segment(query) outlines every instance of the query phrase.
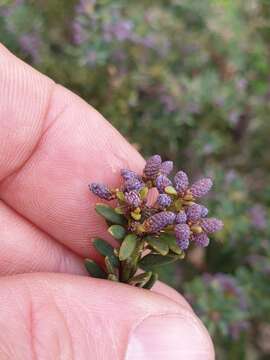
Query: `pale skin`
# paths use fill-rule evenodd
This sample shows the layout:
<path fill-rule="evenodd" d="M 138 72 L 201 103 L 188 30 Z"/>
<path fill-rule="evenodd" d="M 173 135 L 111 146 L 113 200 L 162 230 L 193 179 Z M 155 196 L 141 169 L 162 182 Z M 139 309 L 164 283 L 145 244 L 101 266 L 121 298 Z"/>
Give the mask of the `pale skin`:
<path fill-rule="evenodd" d="M 115 244 L 107 234 L 104 223 L 94 211 L 95 197 L 89 193 L 88 184 L 94 181 L 102 182 L 115 186 L 120 183 L 119 170 L 126 167 L 141 172 L 145 161 L 100 114 L 76 95 L 36 71 L 11 54 L 5 47 L 0 45 L 0 246 L 0 360 L 53 359 L 91 359 L 95 360 L 124 359 L 131 360 L 157 359 L 214 360 L 213 344 L 207 332 L 186 301 L 176 291 L 161 283 L 157 284 L 152 291 L 138 289 L 125 285 L 86 277 L 82 259 L 89 257 L 99 260 L 91 245 L 91 238 L 98 235 Z"/>

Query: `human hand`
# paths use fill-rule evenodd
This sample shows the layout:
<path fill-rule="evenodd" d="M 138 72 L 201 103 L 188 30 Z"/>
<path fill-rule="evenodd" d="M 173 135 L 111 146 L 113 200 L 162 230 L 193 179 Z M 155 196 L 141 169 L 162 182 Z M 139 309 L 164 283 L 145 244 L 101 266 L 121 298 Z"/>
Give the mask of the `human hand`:
<path fill-rule="evenodd" d="M 109 183 L 113 186 L 119 182 L 119 169 L 129 167 L 139 172 L 145 162 L 136 151 L 92 108 L 77 96 L 39 73 L 15 57 L 0 45 L 0 234 L 1 241 L 0 264 L 0 353 L 0 359 L 24 360 L 29 359 L 125 359 L 130 360 L 159 359 L 210 360 L 215 358 L 210 337 L 187 303 L 176 291 L 161 283 L 157 284 L 151 292 L 122 284 L 86 277 L 82 259 L 87 257 L 98 258 L 89 239 L 99 234 L 112 243 L 99 216 L 94 211 L 95 197 L 88 192 L 88 184 L 94 181 Z"/>

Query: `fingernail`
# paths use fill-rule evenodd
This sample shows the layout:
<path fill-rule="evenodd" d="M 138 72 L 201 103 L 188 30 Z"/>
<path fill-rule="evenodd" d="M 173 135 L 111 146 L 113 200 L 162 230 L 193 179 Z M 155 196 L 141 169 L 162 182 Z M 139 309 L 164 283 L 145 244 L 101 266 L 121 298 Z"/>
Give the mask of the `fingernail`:
<path fill-rule="evenodd" d="M 150 316 L 141 322 L 132 333 L 129 341 L 125 359 L 128 360 L 157 360 L 161 359 L 172 360 L 186 359 L 191 360 L 214 360 L 214 353 L 212 343 L 206 330 L 199 320 L 191 314 L 182 315 L 168 315 Z"/>

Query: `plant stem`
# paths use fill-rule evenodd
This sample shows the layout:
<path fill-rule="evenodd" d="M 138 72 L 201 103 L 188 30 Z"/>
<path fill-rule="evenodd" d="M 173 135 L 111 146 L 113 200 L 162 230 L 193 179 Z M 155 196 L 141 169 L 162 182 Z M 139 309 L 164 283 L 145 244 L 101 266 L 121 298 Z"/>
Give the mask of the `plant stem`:
<path fill-rule="evenodd" d="M 120 261 L 119 272 L 119 278 L 120 282 L 128 283 L 130 279 L 134 276 L 138 269 L 138 263 L 141 258 L 142 253 L 145 243 L 144 239 L 142 237 L 138 242 L 138 243 L 130 259 L 124 261 Z"/>

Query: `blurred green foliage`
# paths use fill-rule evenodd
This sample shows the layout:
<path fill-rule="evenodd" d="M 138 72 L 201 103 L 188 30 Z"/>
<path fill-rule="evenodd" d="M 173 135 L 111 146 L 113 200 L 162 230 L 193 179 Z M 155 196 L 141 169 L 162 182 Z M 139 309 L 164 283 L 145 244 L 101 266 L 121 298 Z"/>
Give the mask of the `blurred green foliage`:
<path fill-rule="evenodd" d="M 269 112 L 270 88 L 270 4 L 268 0 L 167 0 L 127 2 L 119 0 L 41 1 L 0 1 L 0 40 L 16 54 L 57 81 L 76 92 L 94 106 L 146 156 L 155 153 L 160 153 L 164 159 L 170 159 L 196 177 L 202 174 L 212 175 L 216 180 L 214 193 L 209 200 L 211 212 L 225 221 L 225 228 L 207 250 L 192 250 L 186 262 L 160 271 L 161 277 L 187 296 L 213 336 L 218 359 L 267 359 L 270 355 L 269 343 L 270 313 L 270 227 L 269 223 L 270 193 L 270 161 L 269 150 L 270 128 Z"/>

